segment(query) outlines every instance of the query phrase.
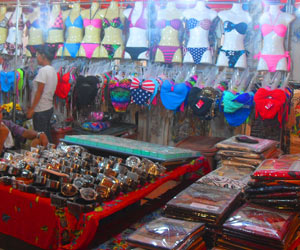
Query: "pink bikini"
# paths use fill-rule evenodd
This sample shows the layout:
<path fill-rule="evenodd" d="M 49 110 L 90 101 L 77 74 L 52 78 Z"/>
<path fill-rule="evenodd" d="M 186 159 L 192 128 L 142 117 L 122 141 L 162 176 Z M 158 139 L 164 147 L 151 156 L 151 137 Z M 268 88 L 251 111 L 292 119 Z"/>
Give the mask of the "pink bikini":
<path fill-rule="evenodd" d="M 277 65 L 280 60 L 284 58 L 287 58 L 287 70 L 290 71 L 291 61 L 291 59 L 288 51 L 286 51 L 285 54 L 281 55 L 273 55 L 261 54 L 261 52 L 254 56 L 254 58 L 259 59 L 261 58 L 264 59 L 268 67 L 269 72 L 276 72 Z M 278 36 L 283 37 L 285 37 L 287 31 L 287 27 L 283 24 L 274 25 L 277 21 L 279 16 L 280 16 L 280 12 L 279 12 L 273 23 L 270 15 L 270 18 L 271 24 L 264 24 L 261 26 L 261 30 L 262 34 L 264 37 L 271 33 L 271 32 L 275 32 Z"/>
<path fill-rule="evenodd" d="M 93 26 L 94 28 L 101 29 L 102 25 L 102 20 L 100 19 L 94 19 L 94 18 L 100 9 L 100 7 L 95 13 L 92 17 L 90 12 L 90 18 L 85 18 L 83 21 L 83 23 L 84 27 Z M 88 43 L 83 43 L 81 44 L 85 51 L 86 57 L 88 58 L 92 58 L 92 56 L 96 48 L 100 46 L 100 44 Z"/>

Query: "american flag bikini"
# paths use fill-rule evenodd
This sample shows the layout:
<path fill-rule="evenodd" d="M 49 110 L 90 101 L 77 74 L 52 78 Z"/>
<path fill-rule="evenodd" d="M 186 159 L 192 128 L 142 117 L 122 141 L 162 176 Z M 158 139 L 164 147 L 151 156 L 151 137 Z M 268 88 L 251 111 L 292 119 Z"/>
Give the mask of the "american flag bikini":
<path fill-rule="evenodd" d="M 135 103 L 139 105 L 149 105 L 150 103 L 150 99 L 155 90 L 156 86 L 154 82 L 151 80 L 146 80 L 141 82 L 138 78 L 133 78 L 132 80 L 130 89 L 131 93 L 131 103 Z"/>

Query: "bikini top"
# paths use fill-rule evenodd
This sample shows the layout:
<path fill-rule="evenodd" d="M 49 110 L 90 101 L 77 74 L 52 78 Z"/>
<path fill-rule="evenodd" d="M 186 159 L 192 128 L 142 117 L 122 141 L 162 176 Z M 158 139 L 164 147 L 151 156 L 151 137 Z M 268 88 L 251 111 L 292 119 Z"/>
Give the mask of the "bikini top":
<path fill-rule="evenodd" d="M 285 24 L 281 24 L 275 25 L 281 13 L 280 11 L 273 22 L 271 16 L 269 12 L 270 24 L 263 24 L 261 27 L 261 31 L 263 36 L 266 36 L 273 31 L 279 36 L 284 38 L 287 31 L 287 26 L 283 25 Z"/>
<path fill-rule="evenodd" d="M 158 28 L 162 29 L 168 26 L 170 26 L 176 30 L 179 30 L 181 27 L 182 23 L 180 19 L 167 20 L 161 19 L 156 21 L 156 26 L 157 24 Z"/>
<path fill-rule="evenodd" d="M 136 27 L 134 28 L 147 29 L 147 20 L 148 19 L 144 18 L 144 13 L 145 7 L 143 6 L 142 12 L 139 18 L 134 25 L 131 19 L 132 14 L 134 10 L 134 8 L 132 8 L 132 9 L 128 18 L 128 19 L 130 23 L 129 27 L 131 28 Z"/>
<path fill-rule="evenodd" d="M 183 104 L 187 97 L 189 92 L 190 88 L 184 83 L 175 84 L 173 81 L 169 80 L 165 80 L 162 84 L 160 94 L 161 99 L 162 103 L 166 109 L 175 111 L 176 110 Z"/>
<path fill-rule="evenodd" d="M 91 26 L 96 27 L 94 28 L 98 28 L 100 29 L 102 25 L 102 20 L 100 19 L 94 19 L 94 18 L 100 9 L 99 7 L 93 16 L 91 16 L 91 9 L 90 12 L 90 18 L 85 18 L 83 21 L 83 23 L 84 27 Z"/>
<path fill-rule="evenodd" d="M 56 95 L 60 98 L 65 99 L 67 98 L 71 88 L 71 84 L 70 82 L 71 76 L 70 72 L 66 73 L 67 74 L 61 75 L 58 71 L 57 76 L 58 80 L 57 82 L 57 86 L 55 92 Z"/>
<path fill-rule="evenodd" d="M 123 29 L 123 25 L 120 16 L 119 18 L 120 14 L 120 8 L 119 11 L 118 17 L 112 19 L 111 21 L 106 18 L 107 17 L 103 18 L 103 21 L 102 26 L 105 30 L 105 28 L 109 28 L 110 26 L 114 28 L 116 28 Z M 106 8 L 106 12 L 105 17 L 107 14 L 108 8 L 107 10 Z"/>
<path fill-rule="evenodd" d="M 40 29 L 41 28 L 40 24 L 39 19 L 34 20 L 32 23 L 29 21 L 26 22 L 27 29 L 28 28 L 29 29 L 33 27 L 33 28 Z"/>
<path fill-rule="evenodd" d="M 244 22 L 241 22 L 237 24 L 235 24 L 230 21 L 225 21 L 224 24 L 224 31 L 226 32 L 230 32 L 235 29 L 236 31 L 242 35 L 245 35 L 247 30 L 248 25 Z"/>
<path fill-rule="evenodd" d="M 62 12 L 60 12 L 58 16 L 56 18 L 50 29 L 63 29 L 63 19 Z"/>
<path fill-rule="evenodd" d="M 193 29 L 197 27 L 198 26 L 199 26 L 205 30 L 209 30 L 211 26 L 212 23 L 211 20 L 208 19 L 198 20 L 194 18 L 191 18 L 187 20 L 186 25 L 187 23 L 187 28 L 189 29 Z"/>
<path fill-rule="evenodd" d="M 10 92 L 8 91 L 13 90 L 14 85 L 15 75 L 14 71 L 8 72 L 1 71 L 0 75 L 1 91 L 6 92 Z"/>
<path fill-rule="evenodd" d="M 5 17 L 1 20 L 0 25 L 0 27 L 3 28 L 7 28 L 7 25 L 8 21 L 7 17 Z"/>
<path fill-rule="evenodd" d="M 70 16 L 68 16 L 65 22 L 65 25 L 67 28 L 72 27 L 83 28 L 83 20 L 81 15 L 80 15 L 74 20 L 73 24 L 71 21 Z"/>
<path fill-rule="evenodd" d="M 14 17 L 14 13 L 12 13 L 9 19 L 8 24 L 7 23 L 8 28 L 16 28 L 16 23 L 14 23 L 15 19 L 16 18 L 12 18 Z M 23 13 L 20 15 L 19 22 L 19 30 L 23 30 L 24 28 Z"/>
<path fill-rule="evenodd" d="M 119 17 L 112 19 L 112 21 L 110 21 L 106 18 L 103 19 L 102 27 L 105 28 L 107 28 L 111 26 L 111 27 L 116 28 L 123 29 L 123 25 L 121 20 L 120 17 Z"/>

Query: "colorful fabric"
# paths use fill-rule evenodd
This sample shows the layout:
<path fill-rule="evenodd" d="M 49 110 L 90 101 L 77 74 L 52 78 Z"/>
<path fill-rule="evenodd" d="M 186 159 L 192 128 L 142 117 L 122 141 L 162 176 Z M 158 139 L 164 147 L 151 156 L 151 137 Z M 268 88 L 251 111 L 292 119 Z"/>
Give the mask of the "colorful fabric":
<path fill-rule="evenodd" d="M 129 79 L 124 79 L 120 81 L 121 82 L 115 80 L 111 80 L 109 84 L 110 96 L 113 107 L 116 112 L 126 112 L 128 106 L 131 100 L 130 88 L 131 84 L 131 80 Z"/>
<path fill-rule="evenodd" d="M 94 132 L 99 132 L 104 130 L 110 127 L 110 123 L 108 122 L 84 122 L 81 126 L 84 130 Z"/>

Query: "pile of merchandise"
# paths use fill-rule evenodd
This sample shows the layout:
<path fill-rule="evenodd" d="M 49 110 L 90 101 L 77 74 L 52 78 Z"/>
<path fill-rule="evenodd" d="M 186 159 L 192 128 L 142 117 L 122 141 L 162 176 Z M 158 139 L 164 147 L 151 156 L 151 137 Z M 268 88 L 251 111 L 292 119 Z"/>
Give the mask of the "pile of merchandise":
<path fill-rule="evenodd" d="M 245 191 L 248 200 L 254 203 L 259 204 L 270 207 L 281 209 L 290 210 L 294 211 L 299 209 L 300 205 L 299 193 L 300 189 L 299 171 L 300 171 L 300 155 L 287 155 L 277 159 L 273 159 L 265 160 L 256 170 L 252 176 L 252 180 L 248 184 L 248 186 Z"/>
<path fill-rule="evenodd" d="M 191 222 L 161 217 L 154 220 L 140 228 L 129 236 L 127 240 L 130 246 L 143 248 L 148 249 L 168 249 L 172 250 L 181 249 L 185 249 L 187 250 L 192 249 L 205 250 L 206 248 L 205 243 L 202 236 L 203 236 L 205 227 L 204 223 Z"/>
<path fill-rule="evenodd" d="M 219 150 L 217 154 L 220 157 L 222 165 L 230 166 L 243 167 L 249 167 L 255 169 L 264 159 L 273 158 L 277 158 L 281 154 L 281 150 L 277 149 L 278 142 L 271 140 L 269 140 L 253 137 L 241 135 L 237 135 L 221 142 L 216 145 Z"/>
<path fill-rule="evenodd" d="M 246 203 L 232 214 L 223 225 L 223 233 L 218 239 L 217 246 L 224 247 L 224 249 L 242 249 L 265 250 L 279 250 L 291 249 L 291 246 L 295 239 L 294 238 L 295 233 L 299 226 L 299 214 L 295 212 L 287 212 Z"/>
<path fill-rule="evenodd" d="M 165 172 L 165 168 L 160 165 L 145 158 L 141 159 L 134 156 L 130 156 L 125 160 L 114 156 L 104 157 L 91 154 L 85 149 L 79 146 L 72 145 L 68 146 L 61 142 L 55 150 L 55 146 L 50 144 L 46 149 L 37 148 L 33 148 L 29 151 L 5 153 L 4 158 L 0 163 L 0 183 L 6 185 L 11 185 L 15 188 L 23 192 L 34 193 L 42 197 L 51 197 L 51 204 L 57 207 L 67 207 L 71 213 L 76 214 L 92 211 L 103 201 L 109 200 L 114 198 L 121 193 L 127 193 L 142 187 L 147 183 L 153 181 Z"/>

